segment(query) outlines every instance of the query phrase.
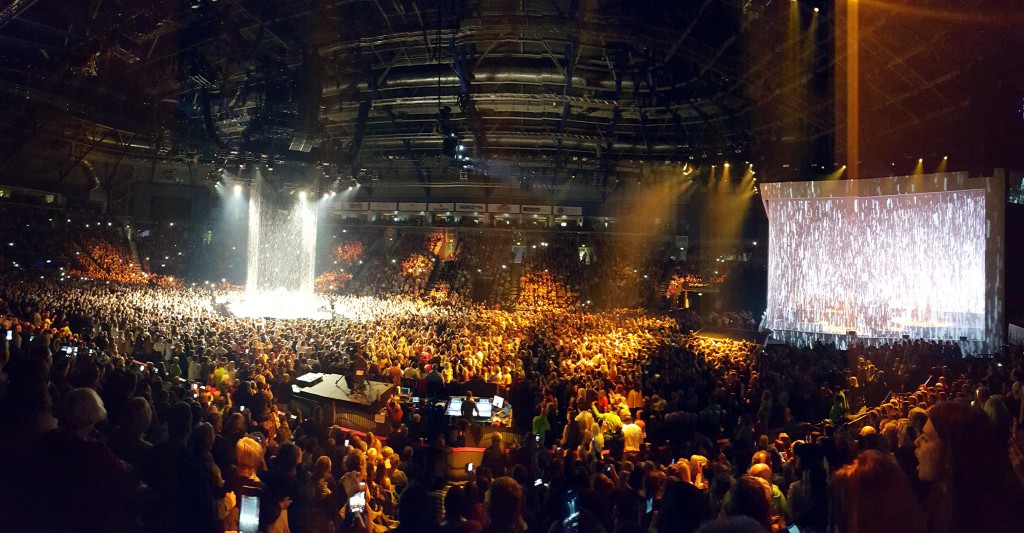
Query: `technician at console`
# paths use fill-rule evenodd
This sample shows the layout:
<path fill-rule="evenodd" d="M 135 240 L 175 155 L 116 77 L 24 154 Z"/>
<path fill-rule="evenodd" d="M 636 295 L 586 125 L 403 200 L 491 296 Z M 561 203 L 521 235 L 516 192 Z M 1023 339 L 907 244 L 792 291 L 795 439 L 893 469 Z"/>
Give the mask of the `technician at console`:
<path fill-rule="evenodd" d="M 466 390 L 466 396 L 461 405 L 461 409 L 462 417 L 470 421 L 479 416 L 479 412 L 475 402 L 471 390 Z"/>

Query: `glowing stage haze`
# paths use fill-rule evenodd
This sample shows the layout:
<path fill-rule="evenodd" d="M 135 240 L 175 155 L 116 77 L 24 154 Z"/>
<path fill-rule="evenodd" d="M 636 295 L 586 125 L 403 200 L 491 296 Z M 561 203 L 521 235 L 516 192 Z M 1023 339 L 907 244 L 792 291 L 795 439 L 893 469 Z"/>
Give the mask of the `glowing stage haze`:
<path fill-rule="evenodd" d="M 904 336 L 936 340 L 983 339 L 985 324 L 985 235 L 986 219 L 985 190 L 979 189 L 932 191 L 903 180 L 896 195 L 860 184 L 772 183 L 763 187 L 770 226 L 768 305 L 762 325 L 776 332 L 789 332 L 785 340 L 798 340 L 793 334 L 820 338 L 818 334 L 846 336 L 852 330 L 861 339 L 898 339 Z"/>
<path fill-rule="evenodd" d="M 246 289 L 240 298 L 230 303 L 229 308 L 236 316 L 286 318 L 330 318 L 330 313 L 325 310 L 324 302 L 314 294 L 314 276 L 317 223 L 316 201 L 304 192 L 285 194 L 273 190 L 257 172 L 251 192 L 249 205 L 247 267 Z"/>

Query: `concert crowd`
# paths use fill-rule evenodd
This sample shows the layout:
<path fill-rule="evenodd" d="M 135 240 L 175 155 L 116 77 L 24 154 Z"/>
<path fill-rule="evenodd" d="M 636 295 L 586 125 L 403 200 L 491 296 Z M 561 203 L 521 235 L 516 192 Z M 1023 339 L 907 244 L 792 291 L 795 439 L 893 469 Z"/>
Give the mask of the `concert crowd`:
<path fill-rule="evenodd" d="M 332 305 L 345 313 L 331 320 L 242 319 L 227 314 L 215 303 L 229 288 L 124 284 L 115 280 L 55 279 L 8 275 L 0 285 L 0 529 L 7 531 L 250 531 L 249 516 L 258 513 L 258 531 L 349 532 L 695 531 L 908 532 L 1019 531 L 1024 518 L 1023 357 L 1019 347 L 987 358 L 963 358 L 954 344 L 906 340 L 883 346 L 768 346 L 695 334 L 699 321 L 728 325 L 749 324 L 749 314 L 698 315 L 690 310 L 656 315 L 633 309 L 594 311 L 570 304 L 568 290 L 541 274 L 557 268 L 557 258 L 540 258 L 526 272 L 525 297 L 515 309 L 387 294 L 390 287 L 360 289 L 371 296 L 332 296 Z M 293 400 L 295 379 L 310 373 L 349 374 L 355 365 L 365 365 L 370 380 L 413 386 L 436 397 L 493 386 L 513 407 L 513 439 L 496 432 L 483 439 L 480 425 L 423 403 L 386 402 L 387 431 L 377 435 L 340 427 L 331 406 L 302 409 Z M 449 467 L 455 449 L 485 447 L 480 464 L 457 480 Z"/>

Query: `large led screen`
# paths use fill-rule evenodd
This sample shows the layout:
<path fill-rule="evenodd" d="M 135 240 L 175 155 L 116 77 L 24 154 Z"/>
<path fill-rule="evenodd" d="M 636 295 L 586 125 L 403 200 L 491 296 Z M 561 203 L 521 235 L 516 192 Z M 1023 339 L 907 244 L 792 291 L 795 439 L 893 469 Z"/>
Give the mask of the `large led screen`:
<path fill-rule="evenodd" d="M 762 326 L 777 331 L 842 334 L 852 331 L 863 338 L 899 338 L 905 334 L 915 338 L 956 340 L 962 337 L 981 339 L 985 322 L 985 192 L 982 188 L 952 191 L 868 196 L 801 197 L 797 194 L 778 194 L 764 200 L 770 225 L 768 303 Z"/>

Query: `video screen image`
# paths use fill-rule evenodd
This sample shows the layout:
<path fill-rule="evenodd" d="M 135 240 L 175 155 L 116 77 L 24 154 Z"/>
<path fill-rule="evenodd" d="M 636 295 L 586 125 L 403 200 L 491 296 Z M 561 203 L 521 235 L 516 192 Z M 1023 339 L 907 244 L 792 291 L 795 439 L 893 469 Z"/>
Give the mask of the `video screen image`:
<path fill-rule="evenodd" d="M 860 337 L 882 338 L 909 335 L 913 338 L 957 340 L 961 337 L 980 338 L 984 327 L 985 301 L 985 191 L 980 189 L 881 196 L 816 198 L 775 197 L 765 201 L 769 222 L 768 304 L 762 326 L 777 331 L 844 334 L 852 330 Z"/>

